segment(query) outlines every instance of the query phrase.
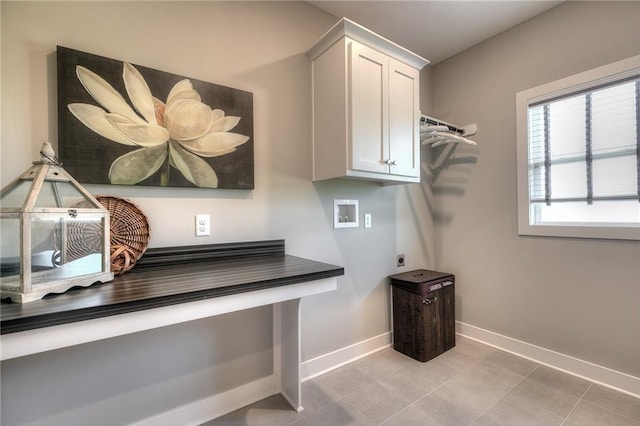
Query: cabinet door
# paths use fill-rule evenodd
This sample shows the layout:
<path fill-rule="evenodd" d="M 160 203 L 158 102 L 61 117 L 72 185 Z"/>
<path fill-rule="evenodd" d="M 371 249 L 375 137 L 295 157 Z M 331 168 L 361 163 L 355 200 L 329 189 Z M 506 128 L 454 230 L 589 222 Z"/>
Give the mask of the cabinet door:
<path fill-rule="evenodd" d="M 351 132 L 350 149 L 352 169 L 363 171 L 381 173 L 389 173 L 389 167 L 387 163 L 389 150 L 388 123 L 388 56 L 352 40 L 349 45 L 350 73 Z"/>
<path fill-rule="evenodd" d="M 419 105 L 419 71 L 395 60 L 389 59 L 389 118 L 390 150 L 389 154 L 390 164 L 390 174 L 415 177 L 420 177 L 420 157 L 419 122 L 420 118 Z"/>

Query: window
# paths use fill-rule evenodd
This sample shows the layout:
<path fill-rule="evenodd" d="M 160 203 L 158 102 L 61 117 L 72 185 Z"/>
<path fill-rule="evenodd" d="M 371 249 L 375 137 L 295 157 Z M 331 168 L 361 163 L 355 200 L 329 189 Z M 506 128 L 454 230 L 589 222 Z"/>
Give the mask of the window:
<path fill-rule="evenodd" d="M 640 239 L 640 55 L 518 93 L 516 97 L 517 116 L 518 226 L 520 235 L 539 235 L 592 238 Z"/>

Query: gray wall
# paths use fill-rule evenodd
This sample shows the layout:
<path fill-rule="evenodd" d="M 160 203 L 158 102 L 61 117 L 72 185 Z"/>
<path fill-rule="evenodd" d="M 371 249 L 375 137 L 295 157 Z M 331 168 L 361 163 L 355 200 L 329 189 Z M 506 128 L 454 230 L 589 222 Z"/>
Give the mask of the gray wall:
<path fill-rule="evenodd" d="M 627 241 L 522 237 L 517 234 L 515 96 L 516 92 L 635 55 L 640 53 L 640 2 L 567 2 L 435 66 L 432 70 L 432 100 L 436 116 L 461 124 L 478 123 L 477 148 L 462 147 L 455 155 L 477 157 L 477 165 L 453 166 L 439 177 L 433 189 L 437 194 L 436 263 L 438 268 L 454 271 L 457 276 L 457 319 L 462 322 L 636 376 L 640 376 L 640 243 Z"/>
<path fill-rule="evenodd" d="M 406 270 L 434 266 L 434 234 L 427 192 L 419 185 L 381 186 L 375 183 L 342 181 L 311 183 L 311 72 L 306 52 L 338 19 L 302 2 L 0 2 L 2 55 L 1 182 L 3 187 L 36 160 L 43 140 L 56 141 L 57 127 L 55 72 L 55 50 L 58 45 L 248 91 L 254 93 L 254 118 L 256 190 L 250 191 L 89 186 L 91 193 L 122 196 L 135 202 L 150 218 L 153 247 L 284 238 L 287 253 L 344 266 L 347 274 L 339 279 L 337 292 L 306 298 L 302 304 L 303 362 L 390 331 L 387 275 L 398 272 L 394 261 L 397 253 L 407 254 Z M 131 422 L 272 374 L 270 307 L 112 339 L 2 363 L 2 424 L 37 422 L 66 424 L 104 421 L 105 425 Z M 359 198 L 361 213 L 372 213 L 372 229 L 332 229 L 333 198 Z M 212 237 L 194 238 L 194 214 L 211 214 Z"/>

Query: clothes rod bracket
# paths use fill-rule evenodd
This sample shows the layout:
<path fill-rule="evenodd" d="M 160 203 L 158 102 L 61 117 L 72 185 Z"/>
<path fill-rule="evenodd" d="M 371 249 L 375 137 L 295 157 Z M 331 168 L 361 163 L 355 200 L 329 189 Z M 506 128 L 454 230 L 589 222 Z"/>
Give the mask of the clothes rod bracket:
<path fill-rule="evenodd" d="M 420 121 L 421 125 L 438 126 L 445 126 L 448 130 L 459 134 L 463 136 L 471 136 L 476 134 L 478 130 L 477 124 L 473 124 L 461 127 L 455 125 L 426 115 L 421 115 Z"/>
<path fill-rule="evenodd" d="M 449 143 L 465 143 L 471 145 L 477 145 L 477 143 L 466 137 L 476 134 L 478 129 L 476 124 L 460 127 L 432 117 L 421 115 L 420 125 L 421 129 L 421 141 L 423 145 L 431 144 L 432 148 Z"/>

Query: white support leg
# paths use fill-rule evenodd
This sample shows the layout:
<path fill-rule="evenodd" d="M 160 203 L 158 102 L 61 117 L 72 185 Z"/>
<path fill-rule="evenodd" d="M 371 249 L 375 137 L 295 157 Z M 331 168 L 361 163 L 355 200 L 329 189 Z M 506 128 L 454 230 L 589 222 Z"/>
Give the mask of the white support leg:
<path fill-rule="evenodd" d="M 280 310 L 280 345 L 279 349 L 281 388 L 281 392 L 284 397 L 292 406 L 298 412 L 302 411 L 301 388 L 301 347 L 300 324 L 300 298 L 279 303 L 278 308 L 274 308 L 274 319 L 276 314 L 276 310 Z M 277 356 L 276 349 L 273 357 Z"/>
<path fill-rule="evenodd" d="M 276 303 L 272 305 L 273 325 L 273 382 L 272 391 L 273 395 L 282 393 L 282 355 L 281 357 L 282 349 L 282 333 L 281 326 L 282 322 L 281 303 Z"/>

